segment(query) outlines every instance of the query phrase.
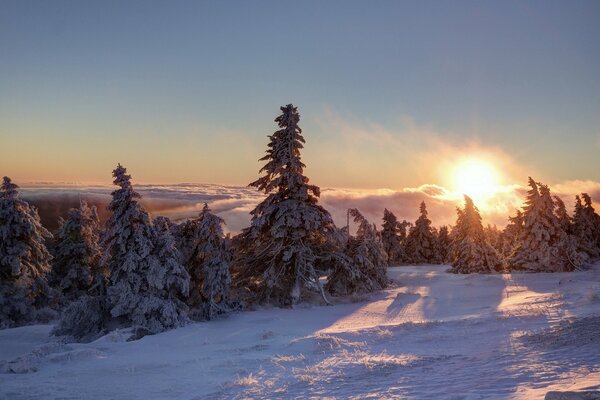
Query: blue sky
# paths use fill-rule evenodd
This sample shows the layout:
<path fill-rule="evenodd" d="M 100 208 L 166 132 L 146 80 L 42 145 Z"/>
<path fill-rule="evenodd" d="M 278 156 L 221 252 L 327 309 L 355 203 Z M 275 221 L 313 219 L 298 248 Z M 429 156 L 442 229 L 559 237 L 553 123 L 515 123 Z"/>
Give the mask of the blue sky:
<path fill-rule="evenodd" d="M 0 138 L 11 151 L 0 159 L 1 172 L 23 180 L 109 181 L 111 167 L 121 161 L 143 182 L 183 182 L 247 183 L 255 178 L 261 165 L 256 162 L 263 152 L 279 106 L 291 102 L 299 106 L 307 143 L 305 157 L 314 183 L 332 186 L 401 188 L 422 183 L 443 183 L 430 165 L 417 165 L 413 154 L 432 152 L 431 136 L 462 152 L 472 142 L 479 148 L 494 148 L 547 181 L 600 179 L 600 1 L 531 2 L 307 1 L 133 2 L 3 1 L 0 5 Z M 359 129 L 363 134 L 348 143 L 344 131 Z M 394 147 L 375 139 L 383 134 L 392 136 Z"/>

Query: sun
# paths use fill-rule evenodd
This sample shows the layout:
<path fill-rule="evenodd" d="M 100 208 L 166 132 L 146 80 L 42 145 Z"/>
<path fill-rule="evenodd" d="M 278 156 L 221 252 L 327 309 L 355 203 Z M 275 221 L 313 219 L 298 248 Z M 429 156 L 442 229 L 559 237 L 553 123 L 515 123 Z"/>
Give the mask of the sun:
<path fill-rule="evenodd" d="M 499 174 L 496 168 L 484 160 L 473 158 L 468 158 L 458 163 L 453 172 L 454 190 L 461 194 L 465 194 L 472 198 L 477 203 L 484 203 L 498 192 L 499 184 Z"/>

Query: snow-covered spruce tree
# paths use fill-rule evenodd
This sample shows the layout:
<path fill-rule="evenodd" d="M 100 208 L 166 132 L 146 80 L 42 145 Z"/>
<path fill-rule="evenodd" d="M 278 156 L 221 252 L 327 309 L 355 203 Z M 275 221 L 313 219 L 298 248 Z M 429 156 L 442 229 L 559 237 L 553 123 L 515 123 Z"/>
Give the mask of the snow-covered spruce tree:
<path fill-rule="evenodd" d="M 584 264 L 587 255 L 579 250 L 579 240 L 573 233 L 573 224 L 572 219 L 568 214 L 564 203 L 561 198 L 557 196 L 553 196 L 554 204 L 555 208 L 554 211 L 559 223 L 560 228 L 563 232 L 562 240 L 560 245 L 562 257 L 566 257 L 568 262 L 576 268 Z"/>
<path fill-rule="evenodd" d="M 567 255 L 566 244 L 566 234 L 563 230 L 554 212 L 555 205 L 548 186 L 537 183 L 529 177 L 529 189 L 523 214 L 524 221 L 522 230 L 516 247 L 507 261 L 507 266 L 512 270 L 524 270 L 532 272 L 548 272 L 571 271 L 578 267 L 577 260 L 570 260 Z"/>
<path fill-rule="evenodd" d="M 224 220 L 211 212 L 206 202 L 198 218 L 186 221 L 177 228 L 177 238 L 182 249 L 183 263 L 186 267 L 191 278 L 190 293 L 188 303 L 190 307 L 190 318 L 198 320 L 209 320 L 232 310 L 232 305 L 229 298 L 231 280 L 230 273 L 230 266 L 232 259 L 231 243 L 224 235 L 223 228 Z"/>
<path fill-rule="evenodd" d="M 570 234 L 573 232 L 573 225 L 572 218 L 568 214 L 565 204 L 561 198 L 557 196 L 553 196 L 554 203 L 555 207 L 554 211 L 560 225 L 563 231 Z"/>
<path fill-rule="evenodd" d="M 12 182 L 10 178 L 4 176 L 0 191 L 0 328 L 22 325 L 36 319 L 36 310 L 47 305 L 49 290 L 47 275 L 50 271 L 50 264 L 51 256 L 45 245 L 45 240 L 51 238 L 51 234 L 41 225 L 39 216 L 36 209 L 19 198 L 18 186 Z"/>
<path fill-rule="evenodd" d="M 501 238 L 502 234 L 500 230 L 494 225 L 487 224 L 484 228 L 484 232 L 486 241 L 498 252 L 499 256 L 502 248 L 502 240 Z"/>
<path fill-rule="evenodd" d="M 338 263 L 332 274 L 329 275 L 326 290 L 333 295 L 362 294 L 385 288 L 388 282 L 386 273 L 388 264 L 387 255 L 383 247 L 381 237 L 375 226 L 370 224 L 357 209 L 350 209 L 350 214 L 353 218 L 354 222 L 359 224 L 356 236 L 349 238 L 346 248 L 346 254 L 352 262 L 348 263 Z"/>
<path fill-rule="evenodd" d="M 404 220 L 398 224 L 398 234 L 400 242 L 400 252 L 398 256 L 398 262 L 404 264 L 410 262 L 406 249 L 408 233 L 413 226 L 412 223 Z"/>
<path fill-rule="evenodd" d="M 451 273 L 490 273 L 502 270 L 502 263 L 495 249 L 487 242 L 479 211 L 469 196 L 465 195 L 465 204 L 464 209 L 457 208 L 457 221 L 453 233 L 452 254 L 451 252 L 452 264 Z"/>
<path fill-rule="evenodd" d="M 576 195 L 575 208 L 572 227 L 574 236 L 577 238 L 579 251 L 583 253 L 587 261 L 592 261 L 600 257 L 600 249 L 598 246 L 599 237 L 597 219 L 598 217 L 594 210 L 590 196 L 586 193 L 582 193 L 581 197 Z"/>
<path fill-rule="evenodd" d="M 298 124 L 300 117 L 296 107 L 290 104 L 281 108 L 282 114 L 275 119 L 280 129 L 270 136 L 267 153 L 260 161 L 267 161 L 261 170 L 265 175 L 250 184 L 268 195 L 252 212 L 251 226 L 243 230 L 238 242 L 233 281 L 236 287 L 249 291 L 250 300 L 281 306 L 288 306 L 308 298 L 311 292 L 320 292 L 326 302 L 325 295 L 319 279 L 322 273 L 330 267 L 329 263 L 336 255 L 334 240 L 337 230 L 329 213 L 318 202 L 320 188 L 309 184 L 309 180 L 303 173 L 304 165 L 301 160 L 300 152 L 305 142 Z"/>
<path fill-rule="evenodd" d="M 520 236 L 523 229 L 524 221 L 523 214 L 521 210 L 516 210 L 516 213 L 514 217 L 508 217 L 509 222 L 502 232 L 500 239 L 500 248 L 499 253 L 503 260 L 504 260 L 511 256 L 519 241 Z"/>
<path fill-rule="evenodd" d="M 449 261 L 450 257 L 451 240 L 448 226 L 441 226 L 437 233 L 436 242 L 436 251 L 435 251 L 437 262 L 442 263 L 446 263 Z"/>
<path fill-rule="evenodd" d="M 148 333 L 153 334 L 178 326 L 186 320 L 186 305 L 181 299 L 188 295 L 189 285 L 189 275 L 180 262 L 174 239 L 167 228 L 154 229 L 148 214 L 136 199 L 141 197 L 133 188 L 130 181 L 132 177 L 126 173 L 126 169 L 119 164 L 113 172 L 114 182 L 120 188 L 112 192 L 112 200 L 108 207 L 112 214 L 107 222 L 103 245 L 106 250 L 102 260 L 110 269 L 110 281 L 107 291 L 107 302 L 112 317 L 116 318 L 120 324 L 134 326 L 138 336 Z"/>
<path fill-rule="evenodd" d="M 423 201 L 420 205 L 420 215 L 411 228 L 406 239 L 406 243 L 405 248 L 409 262 L 417 264 L 426 263 L 435 263 L 435 246 L 436 238 L 431 225 L 431 221 L 429 220 L 425 202 Z"/>
<path fill-rule="evenodd" d="M 89 207 L 85 201 L 80 201 L 80 207 L 69 210 L 67 220 L 59 219 L 60 226 L 55 236 L 57 242 L 54 248 L 54 256 L 52 268 L 52 282 L 66 301 L 72 301 L 87 293 L 94 282 L 94 274 L 99 271 L 98 264 L 102 253 L 99 244 L 99 236 L 100 232 L 98 215 L 95 207 Z M 106 279 L 101 273 L 96 279 Z"/>
<path fill-rule="evenodd" d="M 400 224 L 394 214 L 386 208 L 384 212 L 381 236 L 384 249 L 388 257 L 389 263 L 392 264 L 400 261 L 404 252 L 402 247 L 401 240 L 399 233 L 400 229 Z"/>

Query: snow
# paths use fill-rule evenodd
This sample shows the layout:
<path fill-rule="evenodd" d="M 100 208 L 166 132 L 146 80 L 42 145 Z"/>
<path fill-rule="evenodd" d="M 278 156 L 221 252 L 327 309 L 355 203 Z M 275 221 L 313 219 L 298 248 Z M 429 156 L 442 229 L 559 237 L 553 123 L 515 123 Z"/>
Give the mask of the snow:
<path fill-rule="evenodd" d="M 334 398 L 370 398 L 541 399 L 550 390 L 600 390 L 600 263 L 592 269 L 580 272 L 497 275 L 456 275 L 447 273 L 448 266 L 391 267 L 388 274 L 396 284 L 366 297 L 349 298 L 334 306 L 298 306 L 293 309 L 264 308 L 257 311 L 232 314 L 229 318 L 194 324 L 127 343 L 128 332 L 117 331 L 88 344 L 63 343 L 60 339 L 47 337 L 52 325 L 37 325 L 0 331 L 0 371 L 15 371 L 21 374 L 0 373 L 0 398 L 21 399 L 197 399 L 325 397 Z"/>

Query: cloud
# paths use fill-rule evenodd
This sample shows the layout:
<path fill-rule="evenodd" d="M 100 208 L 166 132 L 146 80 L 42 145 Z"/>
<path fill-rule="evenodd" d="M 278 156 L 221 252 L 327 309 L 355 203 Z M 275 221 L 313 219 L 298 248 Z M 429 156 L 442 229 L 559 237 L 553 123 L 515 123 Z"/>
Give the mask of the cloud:
<path fill-rule="evenodd" d="M 475 158 L 484 161 L 497 171 L 502 185 L 508 185 L 521 180 L 529 174 L 540 175 L 526 160 L 516 160 L 513 155 L 496 145 L 488 143 L 475 132 L 468 132 L 436 129 L 433 125 L 420 123 L 409 116 L 400 116 L 386 125 L 374 122 L 361 120 L 351 115 L 342 115 L 331 108 L 327 108 L 313 120 L 319 131 L 328 133 L 325 137 L 320 137 L 317 145 L 311 144 L 309 136 L 306 152 L 310 173 L 320 182 L 333 186 L 362 187 L 384 187 L 400 190 L 406 187 L 418 187 L 425 182 L 452 190 L 455 170 L 464 161 Z"/>
<path fill-rule="evenodd" d="M 372 222 L 380 226 L 384 208 L 391 210 L 398 218 L 413 221 L 418 217 L 420 203 L 425 200 L 433 226 L 454 225 L 456 218 L 456 207 L 462 205 L 463 196 L 437 184 L 426 184 L 416 187 L 411 187 L 400 190 L 382 189 L 363 190 L 335 188 L 323 188 L 320 202 L 332 215 L 337 225 L 342 227 L 346 222 L 346 209 L 357 208 Z M 182 183 L 171 185 L 136 185 L 135 189 L 143 196 L 141 202 L 153 216 L 163 215 L 178 221 L 196 217 L 206 201 L 213 211 L 225 219 L 228 231 L 236 233 L 250 224 L 250 211 L 265 197 L 253 188 L 238 186 Z M 53 185 L 45 184 L 22 187 L 22 197 L 38 207 L 43 224 L 51 229 L 56 229 L 58 217 L 65 216 L 69 208 L 77 206 L 81 198 L 97 206 L 103 221 L 108 217 L 107 207 L 113 187 L 101 186 Z M 506 224 L 508 216 L 521 206 L 527 192 L 527 187 L 519 185 L 500 186 L 496 195 L 489 199 L 485 207 L 480 207 L 484 223 L 495 224 L 501 228 Z M 552 192 L 562 198 L 568 206 L 573 204 L 575 194 L 588 192 L 596 202 L 600 204 L 600 182 L 577 180 L 572 180 L 551 185 Z"/>

